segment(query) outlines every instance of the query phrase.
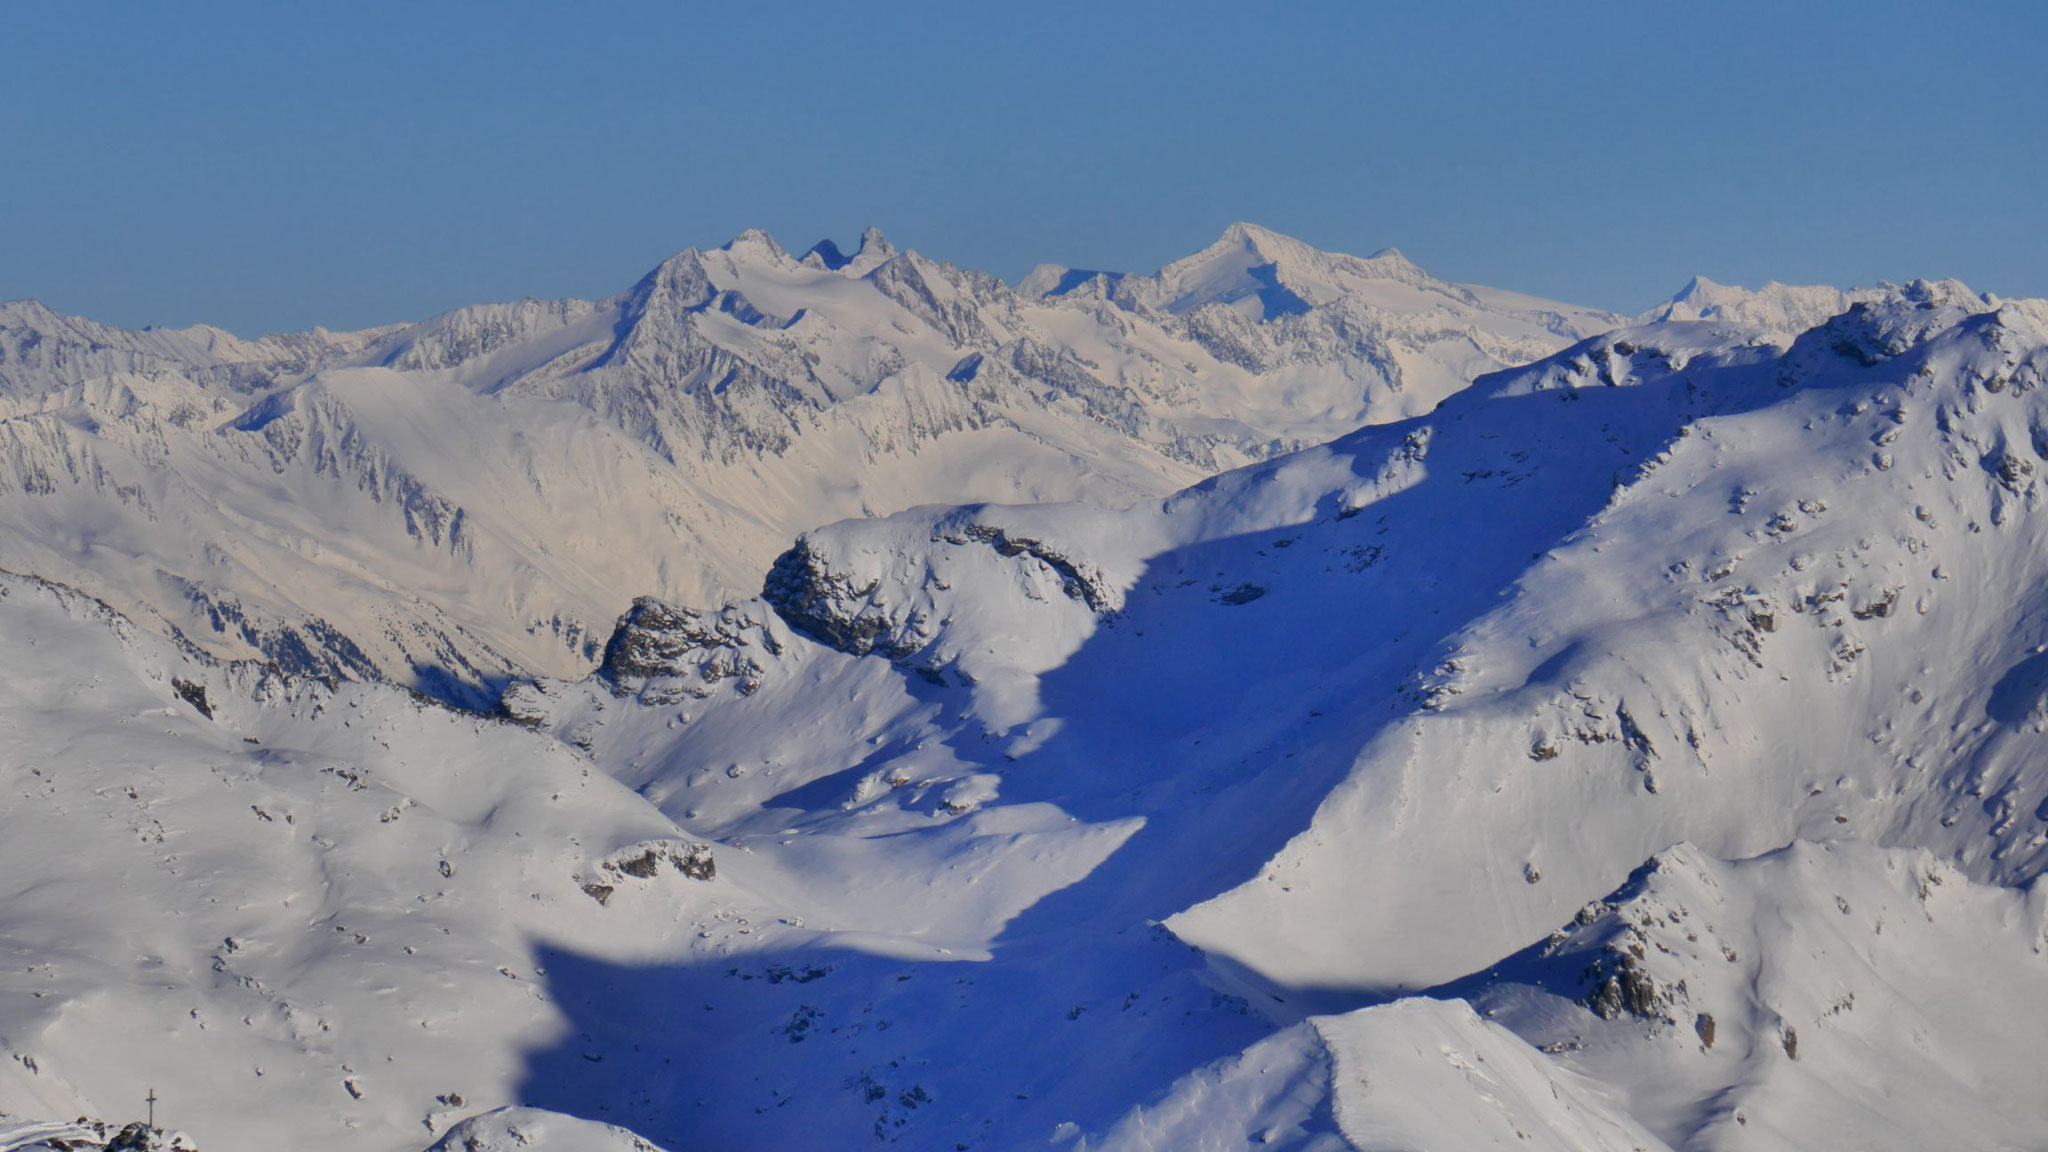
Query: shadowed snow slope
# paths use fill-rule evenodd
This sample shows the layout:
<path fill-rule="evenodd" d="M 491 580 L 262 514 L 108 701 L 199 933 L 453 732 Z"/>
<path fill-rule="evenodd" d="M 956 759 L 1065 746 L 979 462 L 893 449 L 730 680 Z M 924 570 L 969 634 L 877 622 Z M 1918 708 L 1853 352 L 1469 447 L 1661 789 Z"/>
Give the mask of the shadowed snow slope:
<path fill-rule="evenodd" d="M 753 591 L 761 568 L 799 530 L 939 499 L 1132 501 L 1372 423 L 1424 411 L 1479 372 L 1538 358 L 1619 318 L 1445 284 L 1390 256 L 1361 261 L 1239 225 L 1213 248 L 1154 277 L 1123 278 L 1121 290 L 1017 291 L 989 277 L 897 250 L 872 231 L 852 258 L 822 247 L 799 262 L 759 231 L 713 251 L 683 251 L 613 299 L 477 305 L 402 328 L 241 340 L 213 329 L 125 332 L 21 302 L 0 307 L 0 565 L 77 585 L 140 617 L 165 617 L 217 656 L 262 656 L 307 674 L 402 681 L 453 701 L 488 703 L 511 674 L 581 675 L 595 658 L 617 613 L 637 594 L 708 604 Z M 1270 279 L 1293 305 L 1266 314 L 1232 304 Z"/>

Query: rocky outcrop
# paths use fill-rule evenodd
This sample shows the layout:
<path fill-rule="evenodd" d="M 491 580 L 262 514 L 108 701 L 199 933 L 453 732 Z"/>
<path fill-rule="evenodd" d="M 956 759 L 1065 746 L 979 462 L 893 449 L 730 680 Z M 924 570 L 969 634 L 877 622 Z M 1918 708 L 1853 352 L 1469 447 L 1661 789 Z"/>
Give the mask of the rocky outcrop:
<path fill-rule="evenodd" d="M 596 869 L 578 878 L 580 890 L 605 907 L 623 884 L 653 882 L 670 869 L 690 880 L 711 881 L 718 873 L 710 845 L 683 840 L 665 839 L 639 843 L 616 851 L 600 861 Z"/>
<path fill-rule="evenodd" d="M 951 511 L 933 521 L 923 540 L 904 542 L 925 552 L 920 563 L 892 566 L 887 579 L 865 570 L 872 550 L 829 533 L 807 534 L 774 562 L 764 584 L 762 598 L 791 629 L 829 647 L 853 655 L 879 654 L 900 662 L 930 647 L 954 601 L 954 579 L 986 580 L 992 569 L 1006 571 L 1020 579 L 984 583 L 984 587 L 1057 588 L 1059 595 L 1097 616 L 1115 615 L 1123 606 L 1123 589 L 1100 566 L 1070 548 L 995 520 L 1003 510 L 972 507 Z M 1018 594 L 1027 600 L 1048 598 L 1028 589 Z M 906 518 L 898 530 L 907 532 L 914 521 Z"/>
<path fill-rule="evenodd" d="M 717 610 L 701 610 L 675 605 L 650 597 L 640 597 L 619 622 L 607 644 L 598 674 L 618 696 L 637 694 L 647 703 L 668 702 L 683 696 L 706 697 L 718 683 L 730 681 L 741 695 L 750 695 L 760 687 L 769 663 L 785 651 L 770 625 L 745 607 L 727 606 Z"/>
<path fill-rule="evenodd" d="M 824 645 L 858 657 L 874 652 L 893 657 L 909 654 L 889 635 L 897 622 L 874 598 L 880 586 L 879 581 L 863 580 L 833 570 L 806 535 L 774 561 L 765 581 L 761 596 L 792 629 Z"/>
<path fill-rule="evenodd" d="M 154 1127 L 142 1120 L 120 1125 L 84 1116 L 71 1123 L 33 1120 L 0 1112 L 0 1148 L 17 1152 L 198 1152 L 198 1147 L 186 1133 Z"/>
<path fill-rule="evenodd" d="M 683 875 L 696 880 L 709 880 L 715 878 L 716 870 L 711 849 L 707 845 L 679 840 L 648 841 L 622 850 L 607 858 L 600 866 L 608 872 L 638 879 L 653 879 L 666 864 Z"/>
<path fill-rule="evenodd" d="M 970 523 L 956 533 L 942 535 L 937 538 L 955 546 L 975 542 L 986 544 L 1005 558 L 1024 556 L 1045 566 L 1059 577 L 1062 590 L 1069 598 L 1084 603 L 1092 612 L 1103 613 L 1115 611 L 1122 601 L 1118 591 L 1094 565 L 1071 557 L 1059 549 L 1040 540 L 1017 534 L 1003 527 L 981 523 Z"/>

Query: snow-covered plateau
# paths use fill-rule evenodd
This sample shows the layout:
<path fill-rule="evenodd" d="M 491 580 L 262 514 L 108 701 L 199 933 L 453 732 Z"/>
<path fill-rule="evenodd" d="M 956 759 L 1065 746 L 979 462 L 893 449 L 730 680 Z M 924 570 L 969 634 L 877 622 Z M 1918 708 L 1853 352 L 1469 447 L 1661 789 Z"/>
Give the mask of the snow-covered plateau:
<path fill-rule="evenodd" d="M 676 257 L 614 300 L 478 306 L 409 327 L 243 340 L 209 329 L 126 333 L 24 304 L 0 306 L 0 595 L 0 1149 L 668 1152 L 1027 1149 L 1556 1150 L 2039 1149 L 2048 1120 L 2048 452 L 2048 304 L 1981 297 L 1958 284 L 1745 290 L 1701 282 L 1634 320 L 1433 279 L 1393 252 L 1357 260 L 1246 226 L 1149 278 L 1041 267 L 1015 288 L 866 239 L 792 257 L 761 233 Z"/>

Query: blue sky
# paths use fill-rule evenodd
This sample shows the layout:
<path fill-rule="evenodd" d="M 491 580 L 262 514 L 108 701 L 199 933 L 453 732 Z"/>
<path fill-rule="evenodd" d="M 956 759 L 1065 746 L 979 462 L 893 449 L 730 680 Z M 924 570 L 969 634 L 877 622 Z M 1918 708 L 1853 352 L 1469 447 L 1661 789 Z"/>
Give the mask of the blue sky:
<path fill-rule="evenodd" d="M 899 244 L 1013 279 L 1039 260 L 1143 272 L 1200 247 L 1235 218 L 1257 222 L 1327 248 L 1364 253 L 1392 243 L 1437 274 L 1625 310 L 1644 308 L 1699 273 L 1724 281 L 1855 282 L 1949 275 L 2006 295 L 2048 294 L 2048 87 L 2039 79 L 2048 5 L 2027 3 L 1311 3 L 647 3 L 105 3 L 11 0 L 0 14 L 10 62 L 0 73 L 0 298 L 36 295 L 57 308 L 127 325 L 214 322 L 241 332 L 410 320 L 481 299 L 614 293 L 670 252 L 763 226 L 794 250 L 877 223 Z"/>

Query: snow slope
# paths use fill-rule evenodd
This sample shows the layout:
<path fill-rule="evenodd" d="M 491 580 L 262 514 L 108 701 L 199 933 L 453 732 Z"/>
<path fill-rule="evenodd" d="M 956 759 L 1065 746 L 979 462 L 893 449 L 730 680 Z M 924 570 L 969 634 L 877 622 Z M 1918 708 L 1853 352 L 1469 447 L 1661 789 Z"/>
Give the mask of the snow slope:
<path fill-rule="evenodd" d="M 2048 1105 L 2034 1089 L 2039 1037 L 2048 1021 L 2048 998 L 2040 994 L 2048 965 L 2048 886 L 2036 879 L 2020 890 L 1973 883 L 1925 850 L 1883 849 L 1860 843 L 1798 843 L 1736 864 L 1713 860 L 1685 844 L 1657 856 L 1618 893 L 1588 908 L 1548 941 L 1501 963 L 1464 991 L 1488 1018 L 1557 1056 L 1559 1063 L 1628 1088 L 1627 1109 L 1678 1146 L 1792 1149 L 1837 1146 L 1851 1133 L 1868 1145 L 1892 1147 L 2027 1147 L 2048 1124 Z"/>
<path fill-rule="evenodd" d="M 1240 224 L 1204 253 L 1118 287 L 1019 292 L 989 277 L 897 250 L 872 231 L 852 258 L 824 245 L 799 260 L 756 231 L 719 249 L 683 251 L 612 299 L 477 305 L 402 328 L 239 340 L 218 330 L 123 332 L 22 301 L 0 309 L 0 565 L 78 586 L 145 620 L 162 616 L 217 656 L 267 658 L 312 675 L 389 678 L 461 702 L 488 704 L 508 676 L 586 673 L 620 611 L 638 594 L 709 604 L 755 592 L 760 571 L 797 531 L 938 500 L 1087 500 L 1114 505 L 1164 494 L 1213 472 L 1426 408 L 1479 372 L 1541 356 L 1619 318 L 1441 283 L 1393 255 L 1357 261 Z M 1314 305 L 1251 315 L 1224 300 L 1266 278 L 1309 295 Z"/>
<path fill-rule="evenodd" d="M 0 980 L 0 1110 L 30 1116 L 120 1115 L 138 1110 L 146 1086 L 159 1096 L 158 1114 L 206 1149 L 409 1147 L 467 1115 L 466 1097 L 505 1103 L 516 1090 L 524 1049 L 557 1041 L 564 1026 L 535 954 L 548 941 L 629 958 L 665 938 L 664 924 L 735 882 L 693 878 L 704 861 L 655 810 L 563 747 L 505 723 L 454 712 L 393 687 L 290 680 L 263 666 L 220 664 L 135 626 L 78 594 L 28 578 L 0 577 L 0 644 L 7 673 L 0 687 L 1 773 L 11 794 L 0 850 L 0 941 L 10 959 Z M 612 887 L 602 907 L 584 886 Z"/>

